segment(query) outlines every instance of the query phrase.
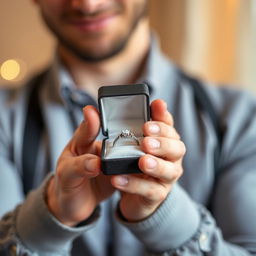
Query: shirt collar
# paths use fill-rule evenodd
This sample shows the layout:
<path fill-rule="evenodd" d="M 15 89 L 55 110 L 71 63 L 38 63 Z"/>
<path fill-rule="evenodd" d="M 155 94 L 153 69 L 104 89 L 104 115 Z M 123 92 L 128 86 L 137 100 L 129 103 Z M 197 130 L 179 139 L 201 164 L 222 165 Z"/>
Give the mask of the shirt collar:
<path fill-rule="evenodd" d="M 138 80 L 137 83 L 145 83 L 149 86 L 150 94 L 153 95 L 163 95 L 165 88 L 166 83 L 173 83 L 173 86 L 176 82 L 177 72 L 177 68 L 162 52 L 160 48 L 158 39 L 156 35 L 152 33 L 151 38 L 151 42 L 149 51 L 143 74 Z M 61 101 L 66 100 L 63 97 L 63 91 L 68 90 L 71 94 L 74 100 L 79 99 L 80 95 L 89 95 L 76 87 L 75 83 L 67 69 L 62 65 L 60 60 L 56 54 L 54 59 L 53 66 L 53 72 L 55 73 L 57 88 L 58 94 L 61 95 Z M 82 97 L 79 101 L 83 101 Z"/>
<path fill-rule="evenodd" d="M 139 80 L 138 82 L 142 82 L 148 84 L 151 95 L 153 95 L 157 93 L 157 91 L 162 91 L 163 87 L 165 86 L 167 81 L 167 77 L 172 77 L 172 79 L 168 79 L 170 84 L 171 83 L 176 83 L 176 73 L 177 67 L 165 56 L 161 50 L 159 41 L 156 35 L 152 33 L 151 37 L 151 41 L 150 48 L 147 59 L 145 67 L 143 74 Z"/>
<path fill-rule="evenodd" d="M 61 96 L 65 103 L 70 105 L 73 106 L 78 106 L 79 108 L 83 108 L 85 103 L 96 106 L 96 101 L 86 92 L 80 89 L 78 89 L 72 77 L 66 68 L 61 63 L 58 57 L 57 57 L 56 61 L 58 66 L 58 72 L 59 88 L 59 92 Z"/>

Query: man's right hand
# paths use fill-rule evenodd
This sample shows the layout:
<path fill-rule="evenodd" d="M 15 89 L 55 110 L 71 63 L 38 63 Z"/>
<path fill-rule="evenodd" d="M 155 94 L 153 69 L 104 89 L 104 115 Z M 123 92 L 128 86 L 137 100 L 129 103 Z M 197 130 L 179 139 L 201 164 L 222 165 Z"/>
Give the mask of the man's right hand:
<path fill-rule="evenodd" d="M 84 120 L 76 131 L 73 137 L 64 150 L 58 160 L 57 167 L 55 175 L 49 183 L 47 191 L 47 201 L 49 209 L 56 218 L 65 225 L 73 226 L 86 219 L 91 215 L 99 203 L 110 196 L 115 191 L 110 182 L 110 178 L 102 174 L 100 170 L 100 157 L 101 143 L 96 141 L 95 140 L 100 128 L 100 122 L 99 115 L 96 109 L 91 106 L 86 106 L 83 111 L 84 115 Z"/>

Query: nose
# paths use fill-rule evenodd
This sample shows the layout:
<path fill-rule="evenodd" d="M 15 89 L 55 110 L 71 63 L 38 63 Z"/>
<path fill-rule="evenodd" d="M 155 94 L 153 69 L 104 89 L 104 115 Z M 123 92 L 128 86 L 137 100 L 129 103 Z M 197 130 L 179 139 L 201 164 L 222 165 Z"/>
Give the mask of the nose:
<path fill-rule="evenodd" d="M 95 11 L 105 2 L 106 4 L 106 0 L 71 0 L 71 4 L 72 8 L 77 10 L 90 13 Z"/>

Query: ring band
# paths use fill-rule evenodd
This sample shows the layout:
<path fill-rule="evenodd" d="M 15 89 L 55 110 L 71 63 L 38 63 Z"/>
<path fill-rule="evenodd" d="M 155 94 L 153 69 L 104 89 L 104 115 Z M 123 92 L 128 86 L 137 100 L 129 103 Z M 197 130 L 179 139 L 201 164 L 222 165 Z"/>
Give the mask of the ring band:
<path fill-rule="evenodd" d="M 127 130 L 122 130 L 120 134 L 114 139 L 112 147 L 114 147 L 117 142 L 120 138 L 132 138 L 135 142 L 136 140 L 136 143 L 139 147 L 140 143 L 139 140 L 130 130 L 126 129 Z"/>

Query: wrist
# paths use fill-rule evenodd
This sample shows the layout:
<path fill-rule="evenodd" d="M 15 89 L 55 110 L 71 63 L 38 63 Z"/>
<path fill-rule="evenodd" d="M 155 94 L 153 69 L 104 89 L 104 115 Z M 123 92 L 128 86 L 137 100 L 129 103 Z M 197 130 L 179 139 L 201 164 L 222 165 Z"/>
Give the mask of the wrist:
<path fill-rule="evenodd" d="M 97 207 L 97 205 L 94 206 L 94 204 L 90 203 L 89 204 L 90 207 L 86 207 L 85 203 L 84 206 L 84 210 L 82 210 L 80 215 L 79 213 L 81 209 L 75 209 L 76 201 L 74 197 L 72 196 L 64 196 L 63 193 L 56 188 L 56 181 L 53 176 L 47 185 L 45 201 L 49 211 L 55 218 L 65 226 L 74 227 L 85 221 L 85 222 L 92 216 L 95 211 Z"/>
<path fill-rule="evenodd" d="M 80 222 L 78 221 L 72 221 L 68 220 L 62 212 L 61 202 L 59 198 L 57 190 L 55 186 L 55 181 L 53 176 L 48 183 L 47 185 L 46 192 L 46 199 L 45 197 L 46 204 L 50 213 L 60 222 L 64 225 L 71 227 L 77 226 L 76 225 Z"/>
<path fill-rule="evenodd" d="M 65 221 L 60 212 L 60 207 L 58 207 L 57 193 L 56 193 L 54 177 L 52 177 L 47 185 L 46 193 L 46 197 L 45 199 L 48 209 L 53 216 L 64 225 L 72 227 L 73 226 L 77 224 L 75 223 L 70 223 L 69 221 Z"/>
<path fill-rule="evenodd" d="M 129 208 L 128 210 L 125 202 L 121 200 L 118 205 L 117 208 L 117 212 L 120 218 L 128 222 L 140 222 L 150 217 L 157 209 L 161 203 L 156 204 L 151 206 L 145 206 L 137 207 L 137 209 L 136 210 Z"/>

